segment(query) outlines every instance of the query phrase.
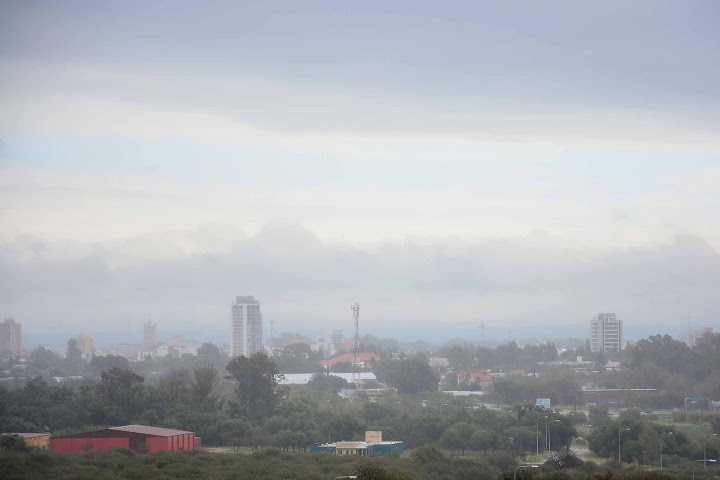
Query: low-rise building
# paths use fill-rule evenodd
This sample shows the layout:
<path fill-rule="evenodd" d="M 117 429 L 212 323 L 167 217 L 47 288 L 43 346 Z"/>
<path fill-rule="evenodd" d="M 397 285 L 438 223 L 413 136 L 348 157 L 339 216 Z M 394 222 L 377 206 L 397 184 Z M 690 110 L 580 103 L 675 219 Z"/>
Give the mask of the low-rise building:
<path fill-rule="evenodd" d="M 4 435 L 11 435 L 21 437 L 25 440 L 26 445 L 29 447 L 34 447 L 44 449 L 49 449 L 49 442 L 51 437 L 51 433 L 40 433 L 12 432 Z"/>
<path fill-rule="evenodd" d="M 104 450 L 117 447 L 131 449 L 137 451 L 150 453 L 163 450 L 175 451 L 180 450 L 193 450 L 195 446 L 195 432 L 140 425 L 129 425 L 54 437 L 50 438 L 50 451 L 57 452 L 82 453 L 94 450 Z"/>
<path fill-rule="evenodd" d="M 323 367 L 331 366 L 337 363 L 342 362 L 346 362 L 353 363 L 354 359 L 354 353 L 346 353 L 327 360 L 323 360 L 320 362 Z M 370 366 L 371 362 L 379 360 L 379 357 L 375 353 L 369 352 L 361 352 L 358 359 L 360 363 L 360 368 L 365 368 Z"/>
<path fill-rule="evenodd" d="M 496 376 L 484 370 L 478 370 L 476 371 L 471 371 L 469 374 L 469 379 L 471 383 L 476 383 L 480 385 L 480 387 L 484 389 L 491 385 Z"/>
<path fill-rule="evenodd" d="M 365 441 L 339 441 L 334 443 L 322 444 L 313 444 L 310 449 L 311 452 L 323 452 L 341 456 L 346 455 L 352 455 L 368 457 L 391 454 L 393 453 L 400 454 L 404 454 L 404 442 L 400 441 L 382 441 L 382 431 L 366 431 Z"/>

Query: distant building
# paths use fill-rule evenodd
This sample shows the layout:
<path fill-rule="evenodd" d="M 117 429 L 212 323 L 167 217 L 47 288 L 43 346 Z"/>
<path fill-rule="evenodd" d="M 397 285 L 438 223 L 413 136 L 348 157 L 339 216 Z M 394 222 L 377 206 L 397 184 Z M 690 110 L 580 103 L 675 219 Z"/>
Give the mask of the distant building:
<path fill-rule="evenodd" d="M 344 348 L 345 339 L 341 330 L 333 330 L 333 331 L 329 331 L 326 337 L 326 342 L 327 346 L 326 351 L 332 355 L 340 351 Z"/>
<path fill-rule="evenodd" d="M 623 321 L 617 318 L 614 313 L 600 313 L 591 320 L 591 327 L 590 344 L 592 352 L 619 351 L 622 349 L 623 341 Z"/>
<path fill-rule="evenodd" d="M 15 432 L 2 435 L 8 435 L 17 436 L 23 438 L 25 442 L 28 447 L 35 447 L 43 449 L 49 449 L 50 433 L 34 433 Z"/>
<path fill-rule="evenodd" d="M 50 438 L 50 451 L 57 452 L 82 453 L 94 450 L 105 450 L 111 448 L 127 448 L 137 451 L 150 453 L 163 450 L 169 451 L 188 450 L 193 450 L 197 444 L 194 432 L 138 425 L 128 425 L 119 427 L 114 427 L 93 431 L 54 437 Z"/>
<path fill-rule="evenodd" d="M 313 444 L 310 449 L 311 452 L 323 452 L 341 456 L 351 455 L 368 457 L 391 454 L 404 454 L 404 442 L 400 441 L 382 441 L 382 431 L 366 431 L 366 436 L 365 441 L 339 441 L 334 443 L 322 444 Z"/>
<path fill-rule="evenodd" d="M 14 318 L 10 317 L 5 319 L 4 323 L 0 323 L 0 356 L 10 357 L 8 356 L 18 357 L 21 353 L 22 347 L 21 324 L 15 321 Z"/>
<path fill-rule="evenodd" d="M 94 341 L 92 337 L 87 337 L 83 335 L 78 335 L 76 338 L 77 343 L 76 345 L 83 355 L 88 357 L 92 355 L 95 349 L 94 346 Z"/>
<path fill-rule="evenodd" d="M 448 358 L 444 357 L 430 357 L 429 360 L 429 364 L 431 367 L 440 368 L 449 368 L 449 362 Z"/>
<path fill-rule="evenodd" d="M 263 343 L 263 318 L 260 309 L 260 302 L 253 296 L 237 296 L 235 303 L 231 307 L 231 357 L 242 356 L 248 357 L 257 352 L 264 352 Z"/>
<path fill-rule="evenodd" d="M 469 375 L 469 379 L 471 383 L 475 383 L 479 384 L 481 388 L 485 389 L 491 385 L 495 381 L 495 376 L 484 370 L 477 370 L 475 371 L 471 371 Z"/>
<path fill-rule="evenodd" d="M 114 354 L 124 357 L 130 360 L 135 360 L 139 357 L 142 345 L 141 344 L 121 343 L 117 344 L 114 350 Z"/>
<path fill-rule="evenodd" d="M 707 327 L 702 327 L 694 330 L 692 333 L 692 345 L 696 345 L 698 341 L 703 335 L 708 334 L 713 334 L 713 328 L 711 327 L 705 326 Z"/>
<path fill-rule="evenodd" d="M 198 349 L 202 346 L 202 342 L 191 340 L 187 340 L 183 335 L 177 335 L 167 339 L 163 342 L 156 346 L 156 355 L 159 357 L 163 357 L 168 355 L 175 358 L 181 358 L 182 355 L 191 354 L 189 355 L 197 356 Z"/>
<path fill-rule="evenodd" d="M 157 345 L 158 344 L 157 337 L 157 325 L 151 322 L 147 322 L 149 323 L 144 324 L 144 332 L 142 348 L 144 353 L 148 353 L 155 354 Z"/>
<path fill-rule="evenodd" d="M 354 353 L 346 353 L 331 359 L 323 360 L 320 362 L 323 367 L 331 366 L 337 363 L 342 362 L 348 362 L 352 364 L 354 357 Z M 369 352 L 360 352 L 359 355 L 359 359 L 360 367 L 363 368 L 369 367 L 372 361 L 376 361 L 380 359 L 375 353 Z"/>

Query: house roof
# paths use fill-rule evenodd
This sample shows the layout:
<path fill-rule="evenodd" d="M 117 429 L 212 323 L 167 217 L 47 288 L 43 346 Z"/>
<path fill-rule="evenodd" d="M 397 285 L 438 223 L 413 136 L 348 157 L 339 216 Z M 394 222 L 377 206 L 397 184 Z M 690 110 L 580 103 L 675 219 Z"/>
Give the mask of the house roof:
<path fill-rule="evenodd" d="M 354 355 L 351 351 L 351 353 L 346 353 L 336 357 L 326 360 L 322 360 L 321 363 L 324 366 L 333 365 L 339 362 L 348 362 L 352 363 L 354 359 Z M 369 363 L 372 359 L 377 360 L 380 358 L 374 353 L 370 352 L 360 352 L 359 355 L 359 361 L 365 363 Z"/>
<path fill-rule="evenodd" d="M 495 377 L 491 374 L 486 371 L 474 371 L 469 373 L 472 380 L 479 381 L 490 381 L 494 380 Z"/>
<path fill-rule="evenodd" d="M 14 435 L 19 436 L 25 438 L 32 438 L 46 436 L 50 436 L 50 433 L 35 433 L 15 432 L 11 432 L 13 433 L 9 433 L 9 435 Z"/>
<path fill-rule="evenodd" d="M 126 425 L 128 426 L 112 427 L 109 430 L 121 431 L 161 437 L 169 437 L 173 436 L 193 433 L 194 432 L 180 430 L 156 427 L 140 425 Z"/>

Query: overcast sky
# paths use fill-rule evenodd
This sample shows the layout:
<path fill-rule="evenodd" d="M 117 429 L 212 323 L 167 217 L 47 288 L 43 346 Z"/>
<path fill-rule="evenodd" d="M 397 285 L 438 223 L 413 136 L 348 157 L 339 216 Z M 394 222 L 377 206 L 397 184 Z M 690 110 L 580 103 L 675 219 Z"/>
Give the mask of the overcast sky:
<path fill-rule="evenodd" d="M 720 326 L 720 31 L 720 5 L 717 1 L 553 2 L 236 2 L 30 2 L 0 1 L 0 316 L 14 316 L 28 332 L 54 329 L 78 333 L 123 327 L 137 330 L 150 317 L 164 330 L 229 329 L 230 304 L 236 295 L 255 295 L 262 300 L 265 320 L 275 320 L 278 330 L 320 334 L 329 328 L 351 329 L 350 303 L 360 301 L 363 332 L 412 338 L 478 334 L 479 321 L 499 333 L 529 325 L 584 326 L 599 311 L 617 312 L 628 324 L 660 331 L 687 324 Z M 548 336 L 565 336 L 561 327 Z"/>

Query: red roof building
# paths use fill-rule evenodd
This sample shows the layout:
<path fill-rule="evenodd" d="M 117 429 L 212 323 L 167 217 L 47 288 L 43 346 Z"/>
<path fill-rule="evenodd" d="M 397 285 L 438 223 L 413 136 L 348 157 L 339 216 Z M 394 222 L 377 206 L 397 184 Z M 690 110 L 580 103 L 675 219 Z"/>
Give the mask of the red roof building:
<path fill-rule="evenodd" d="M 348 362 L 352 363 L 354 360 L 354 353 L 346 353 L 328 360 L 323 360 L 320 362 L 323 367 L 331 366 L 337 363 L 342 362 Z M 359 353 L 359 360 L 361 364 L 368 366 L 373 361 L 379 360 L 379 357 L 375 354 L 371 352 L 366 353 Z"/>
<path fill-rule="evenodd" d="M 470 374 L 470 380 L 473 382 L 477 382 L 482 384 L 484 382 L 490 382 L 494 381 L 495 377 L 491 374 L 486 371 L 471 371 Z"/>
<path fill-rule="evenodd" d="M 191 450 L 195 448 L 195 432 L 139 425 L 128 425 L 119 427 L 113 427 L 106 429 L 50 438 L 50 450 L 54 452 L 67 452 L 80 453 L 95 450 L 105 450 L 109 448 L 125 448 L 148 453 L 164 450 L 168 451 Z"/>

